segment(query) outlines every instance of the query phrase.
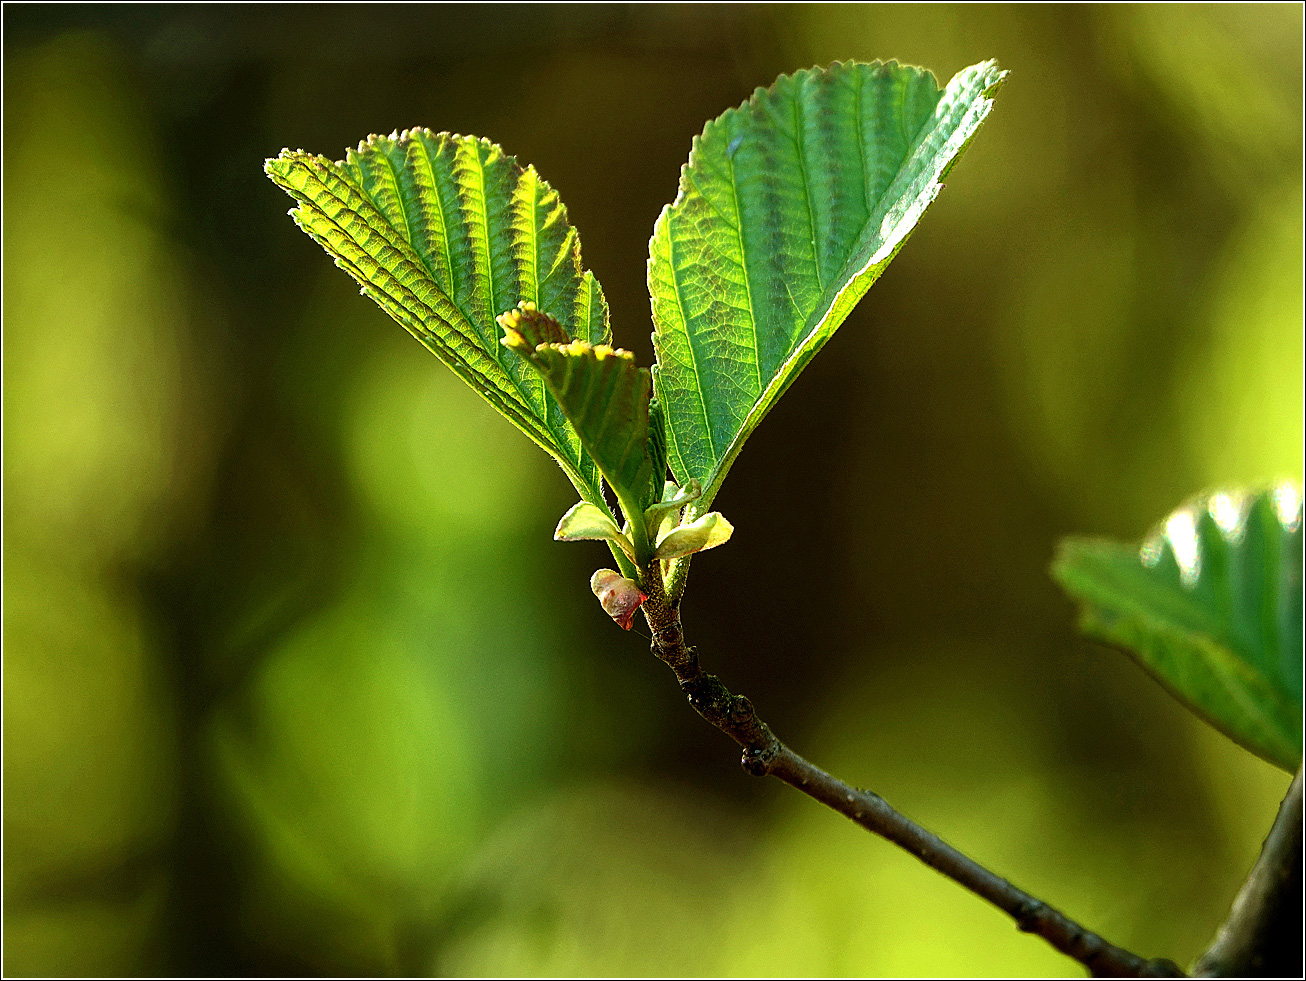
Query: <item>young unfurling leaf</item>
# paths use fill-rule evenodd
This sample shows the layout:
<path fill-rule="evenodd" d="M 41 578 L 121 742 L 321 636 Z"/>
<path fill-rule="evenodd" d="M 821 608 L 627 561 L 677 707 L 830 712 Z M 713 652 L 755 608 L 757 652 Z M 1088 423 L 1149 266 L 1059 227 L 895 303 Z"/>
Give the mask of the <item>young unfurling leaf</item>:
<path fill-rule="evenodd" d="M 701 485 L 695 480 L 691 480 L 686 488 L 680 488 L 672 481 L 665 482 L 662 500 L 645 510 L 645 520 L 650 540 L 656 541 L 679 524 L 681 514 L 685 506 L 697 500 L 701 495 Z"/>
<path fill-rule="evenodd" d="M 663 485 L 659 477 L 654 488 L 654 472 L 649 443 L 649 410 L 651 382 L 648 370 L 636 366 L 631 352 L 569 339 L 554 318 L 532 305 L 524 304 L 499 316 L 499 322 L 504 332 L 503 343 L 536 369 L 573 426 L 585 448 L 616 495 L 631 526 L 631 538 L 636 550 L 636 561 L 642 565 L 650 557 L 642 517 L 645 509 L 657 500 Z"/>
<path fill-rule="evenodd" d="M 668 561 L 724 544 L 733 534 L 733 525 L 718 512 L 710 512 L 693 521 L 675 528 L 661 535 L 656 544 L 655 557 L 662 561 Z"/>
<path fill-rule="evenodd" d="M 605 540 L 616 544 L 626 556 L 633 561 L 636 557 L 635 548 L 628 536 L 622 532 L 604 510 L 586 502 L 578 502 L 563 517 L 556 528 L 554 538 L 559 541 L 594 540 Z"/>

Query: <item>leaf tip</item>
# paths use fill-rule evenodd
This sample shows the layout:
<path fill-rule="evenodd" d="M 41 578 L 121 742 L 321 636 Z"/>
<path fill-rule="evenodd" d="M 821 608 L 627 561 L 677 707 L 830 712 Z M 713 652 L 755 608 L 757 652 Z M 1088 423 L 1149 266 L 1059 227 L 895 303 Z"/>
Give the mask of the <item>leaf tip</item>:
<path fill-rule="evenodd" d="M 523 300 L 515 307 L 498 315 L 495 320 L 505 333 L 500 342 L 508 348 L 528 357 L 544 344 L 567 344 L 572 340 L 559 322 L 532 302 Z"/>
<path fill-rule="evenodd" d="M 279 155 L 265 159 L 263 168 L 266 175 L 279 185 L 283 185 L 289 174 L 289 165 L 292 152 L 288 149 L 283 149 Z"/>

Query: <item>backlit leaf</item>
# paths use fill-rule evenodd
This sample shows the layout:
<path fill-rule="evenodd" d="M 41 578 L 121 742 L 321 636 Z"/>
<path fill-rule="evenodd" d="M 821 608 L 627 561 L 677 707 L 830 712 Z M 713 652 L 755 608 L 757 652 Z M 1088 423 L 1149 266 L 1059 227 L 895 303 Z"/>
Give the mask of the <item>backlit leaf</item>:
<path fill-rule="evenodd" d="M 631 542 L 604 510 L 587 502 L 578 502 L 561 519 L 555 531 L 554 539 L 560 541 L 595 540 L 603 540 L 611 542 L 618 546 L 625 555 L 633 560 L 636 555 Z"/>
<path fill-rule="evenodd" d="M 676 200 L 660 214 L 651 240 L 648 270 L 658 363 L 654 387 L 666 417 L 669 464 L 679 483 L 698 478 L 705 489 L 694 513 L 705 513 L 748 435 L 881 273 L 942 186 L 941 181 L 989 112 L 992 94 L 1005 75 L 990 61 L 964 70 L 942 91 L 930 72 L 893 63 L 846 63 L 786 76 L 708 124 L 693 145 Z"/>
<path fill-rule="evenodd" d="M 416 129 L 387 137 L 371 136 L 339 161 L 288 149 L 266 163 L 267 174 L 299 203 L 290 214 L 380 306 L 557 460 L 584 499 L 602 503 L 596 468 L 539 375 L 502 346 L 496 316 L 526 300 L 555 316 L 570 337 L 596 344 L 609 340 L 608 307 L 596 279 L 581 267 L 579 241 L 556 192 L 530 167 L 524 168 L 488 140 Z"/>
<path fill-rule="evenodd" d="M 651 382 L 648 370 L 636 366 L 631 352 L 568 338 L 555 320 L 527 303 L 499 317 L 504 333 L 503 343 L 536 368 L 617 497 L 628 520 L 639 523 L 635 537 L 637 547 L 643 540 L 641 514 L 661 494 L 663 481 L 659 475 L 655 483 L 649 448 L 649 410 Z"/>
<path fill-rule="evenodd" d="M 1098 639 L 1123 646 L 1170 691 L 1237 742 L 1292 773 L 1302 760 L 1302 575 L 1303 545 L 1301 492 L 1289 483 L 1256 493 L 1221 492 L 1196 499 L 1167 518 L 1138 548 L 1107 540 L 1071 538 L 1063 542 L 1051 572 L 1065 590 L 1082 603 L 1081 629 Z"/>
<path fill-rule="evenodd" d="M 733 534 L 733 525 L 718 512 L 709 512 L 690 523 L 679 526 L 659 536 L 655 556 L 664 562 L 725 544 Z"/>

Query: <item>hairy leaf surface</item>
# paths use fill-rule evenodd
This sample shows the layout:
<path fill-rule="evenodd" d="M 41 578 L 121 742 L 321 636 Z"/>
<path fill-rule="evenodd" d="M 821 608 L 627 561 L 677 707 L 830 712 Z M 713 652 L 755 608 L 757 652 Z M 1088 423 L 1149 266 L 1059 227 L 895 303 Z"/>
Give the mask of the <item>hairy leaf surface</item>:
<path fill-rule="evenodd" d="M 582 501 L 573 506 L 562 518 L 556 528 L 554 538 L 559 541 L 606 540 L 619 546 L 623 554 L 633 561 L 636 557 L 635 550 L 632 542 L 618 527 L 605 510 L 587 502 Z"/>
<path fill-rule="evenodd" d="M 1051 571 L 1068 593 L 1082 603 L 1081 628 L 1092 636 L 1124 647 L 1175 695 L 1240 744 L 1293 773 L 1302 760 L 1302 577 L 1303 543 L 1301 494 L 1294 485 L 1285 484 L 1252 494 L 1218 493 L 1196 499 L 1173 514 L 1138 548 L 1107 540 L 1074 538 L 1064 541 Z"/>
<path fill-rule="evenodd" d="M 654 387 L 666 418 L 670 467 L 681 484 L 696 477 L 705 487 L 695 512 L 706 512 L 745 439 L 880 274 L 943 185 L 939 183 L 990 111 L 991 95 L 1004 76 L 991 61 L 964 70 L 941 91 L 930 72 L 893 63 L 848 63 L 788 75 L 713 121 L 695 138 L 675 202 L 662 211 L 651 239 L 648 269 L 658 363 Z"/>
<path fill-rule="evenodd" d="M 530 167 L 523 168 L 494 144 L 481 139 L 415 129 L 387 137 L 371 136 L 339 162 L 289 149 L 265 164 L 268 176 L 299 202 L 290 214 L 380 306 L 522 430 L 557 459 L 584 499 L 602 502 L 596 468 L 539 375 L 501 345 L 496 316 L 525 300 L 555 316 L 570 337 L 597 344 L 609 340 L 608 307 L 595 277 L 581 268 L 579 240 L 555 191 Z"/>
<path fill-rule="evenodd" d="M 578 434 L 582 443 L 615 493 L 629 522 L 642 526 L 644 509 L 658 500 L 664 484 L 661 475 L 655 481 L 649 442 L 651 382 L 648 370 L 636 366 L 632 353 L 606 345 L 567 339 L 556 321 L 528 304 L 499 316 L 504 332 L 503 343 L 536 368 Z"/>

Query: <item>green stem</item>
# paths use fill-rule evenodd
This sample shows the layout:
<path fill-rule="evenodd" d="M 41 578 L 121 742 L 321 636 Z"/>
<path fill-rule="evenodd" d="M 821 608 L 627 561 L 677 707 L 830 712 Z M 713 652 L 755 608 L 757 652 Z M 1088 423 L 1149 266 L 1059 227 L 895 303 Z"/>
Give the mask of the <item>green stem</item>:
<path fill-rule="evenodd" d="M 671 606 L 678 608 L 679 604 L 684 592 L 692 554 L 692 553 L 671 562 L 665 586 L 665 594 Z"/>
<path fill-rule="evenodd" d="M 643 511 L 627 498 L 619 494 L 618 502 L 626 520 L 626 533 L 630 538 L 636 552 L 636 564 L 641 570 L 657 564 L 652 561 L 653 550 L 650 544 L 645 524 Z M 627 578 L 638 578 L 632 575 Z"/>
<path fill-rule="evenodd" d="M 622 576 L 633 581 L 638 581 L 639 573 L 634 564 L 626 555 L 624 551 L 612 541 L 608 541 L 607 544 Z"/>
<path fill-rule="evenodd" d="M 573 468 L 557 454 L 550 450 L 550 454 L 559 464 L 582 500 L 599 508 L 616 526 L 620 525 L 601 491 L 601 482 L 599 488 L 592 486 Z M 638 572 L 635 565 L 615 542 L 608 541 L 607 545 L 623 577 L 634 580 L 638 578 Z"/>

